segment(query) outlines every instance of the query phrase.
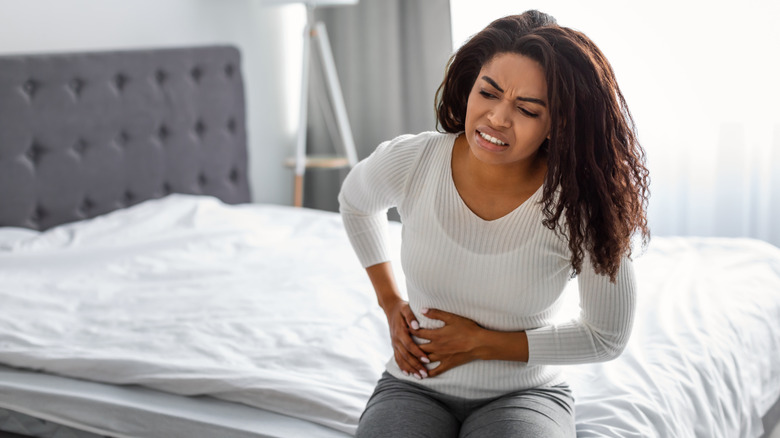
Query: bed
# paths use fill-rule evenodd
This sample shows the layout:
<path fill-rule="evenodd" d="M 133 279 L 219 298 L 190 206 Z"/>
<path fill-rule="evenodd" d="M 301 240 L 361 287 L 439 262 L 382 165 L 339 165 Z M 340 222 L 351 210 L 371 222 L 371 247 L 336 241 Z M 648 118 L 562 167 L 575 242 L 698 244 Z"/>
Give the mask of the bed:
<path fill-rule="evenodd" d="M 28 436 L 195 437 L 345 437 L 353 435 L 360 414 L 391 353 L 386 323 L 336 213 L 250 202 L 241 55 L 234 47 L 212 46 L 165 49 L 0 57 L 0 349 L 0 431 Z M 578 437 L 765 437 L 780 421 L 780 249 L 751 239 L 658 238 L 635 260 L 639 287 L 638 311 L 631 342 L 621 357 L 611 362 L 564 368 L 576 399 Z M 576 279 L 571 281 L 561 299 L 560 320 L 577 316 Z M 401 224 L 391 223 L 389 236 L 396 255 L 399 251 Z"/>

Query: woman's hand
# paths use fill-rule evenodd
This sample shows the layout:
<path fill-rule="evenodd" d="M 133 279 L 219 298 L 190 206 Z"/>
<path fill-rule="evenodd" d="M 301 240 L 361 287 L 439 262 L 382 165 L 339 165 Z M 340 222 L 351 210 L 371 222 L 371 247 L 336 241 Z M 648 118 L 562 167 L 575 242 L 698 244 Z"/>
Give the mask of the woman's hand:
<path fill-rule="evenodd" d="M 430 341 L 430 343 L 420 344 L 420 349 L 427 353 L 429 360 L 434 362 L 439 361 L 440 365 L 428 371 L 429 376 L 434 377 L 441 374 L 450 369 L 481 358 L 479 354 L 481 345 L 480 337 L 486 330 L 470 319 L 437 309 L 423 309 L 422 312 L 426 317 L 442 321 L 445 325 L 441 328 L 412 330 L 413 335 Z"/>
<path fill-rule="evenodd" d="M 491 330 L 482 327 L 472 320 L 452 313 L 436 309 L 422 309 L 422 313 L 429 318 L 444 322 L 444 327 L 433 329 L 415 329 L 411 331 L 413 335 L 421 339 L 429 340 L 429 343 L 420 344 L 420 349 L 424 351 L 432 362 L 441 362 L 438 366 L 428 371 L 429 377 L 435 377 L 451 369 L 475 360 L 499 360 L 527 362 L 529 357 L 528 340 L 525 331 L 512 331 L 508 332 Z"/>
<path fill-rule="evenodd" d="M 414 375 L 418 380 L 429 376 L 428 372 L 424 364 L 430 363 L 430 359 L 420 348 L 411 337 L 410 332 L 419 328 L 419 324 L 407 302 L 399 299 L 385 310 L 388 321 L 395 360 L 400 369 L 407 375 Z"/>
<path fill-rule="evenodd" d="M 390 262 L 383 262 L 365 268 L 375 290 L 379 304 L 385 313 L 388 321 L 395 360 L 401 370 L 407 375 L 413 375 L 420 379 L 428 376 L 428 372 L 424 364 L 430 363 L 428 357 L 418 346 L 411 337 L 410 330 L 419 329 L 419 324 L 408 304 L 401 296 L 396 285 Z"/>

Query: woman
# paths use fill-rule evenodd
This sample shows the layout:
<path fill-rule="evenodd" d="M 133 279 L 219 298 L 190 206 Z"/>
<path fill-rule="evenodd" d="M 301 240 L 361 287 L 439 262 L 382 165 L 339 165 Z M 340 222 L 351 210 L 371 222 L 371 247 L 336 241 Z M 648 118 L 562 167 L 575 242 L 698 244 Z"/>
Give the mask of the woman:
<path fill-rule="evenodd" d="M 389 323 L 394 354 L 361 418 L 357 436 L 424 437 L 575 436 L 573 398 L 555 365 L 606 361 L 618 356 L 628 341 L 634 313 L 635 290 L 630 243 L 633 234 L 649 235 L 645 216 L 648 180 L 643 152 L 636 139 L 631 118 L 611 68 L 599 49 L 583 34 L 557 25 L 551 16 L 531 11 L 497 20 L 468 41 L 452 57 L 437 96 L 438 121 L 445 132 L 403 136 L 382 144 L 348 174 L 339 197 L 345 226 L 361 263 L 366 269 Z M 408 302 L 403 300 L 395 283 L 385 241 L 386 209 L 396 205 L 403 223 L 402 266 L 407 279 Z M 580 318 L 564 324 L 551 324 L 565 284 L 577 275 L 582 309 Z"/>

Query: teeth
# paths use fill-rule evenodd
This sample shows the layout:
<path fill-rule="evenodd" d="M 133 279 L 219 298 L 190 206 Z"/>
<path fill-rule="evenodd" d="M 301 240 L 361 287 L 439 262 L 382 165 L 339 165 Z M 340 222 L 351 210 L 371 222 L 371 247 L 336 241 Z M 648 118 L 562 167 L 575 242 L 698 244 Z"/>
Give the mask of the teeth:
<path fill-rule="evenodd" d="M 507 144 L 493 137 L 479 131 L 479 135 L 486 140 L 494 144 L 501 146 L 507 146 Z"/>

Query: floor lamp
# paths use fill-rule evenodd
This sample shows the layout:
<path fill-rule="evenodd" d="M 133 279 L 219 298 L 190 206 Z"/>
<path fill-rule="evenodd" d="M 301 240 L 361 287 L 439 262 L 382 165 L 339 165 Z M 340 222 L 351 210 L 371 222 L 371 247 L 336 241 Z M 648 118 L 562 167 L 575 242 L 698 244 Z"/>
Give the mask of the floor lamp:
<path fill-rule="evenodd" d="M 294 205 L 299 207 L 303 205 L 303 177 L 307 168 L 335 168 L 352 167 L 358 162 L 353 138 L 327 32 L 324 23 L 315 21 L 314 11 L 319 6 L 331 6 L 356 4 L 359 0 L 265 0 L 270 3 L 302 3 L 306 5 L 307 18 L 303 41 L 303 57 L 299 122 L 295 155 L 287 164 L 294 168 L 295 179 L 294 186 Z M 343 155 L 329 156 L 310 156 L 306 154 L 306 147 L 308 120 L 308 107 L 310 99 L 310 76 L 312 68 L 312 50 L 318 50 L 322 64 L 320 72 L 324 77 L 341 142 Z"/>

